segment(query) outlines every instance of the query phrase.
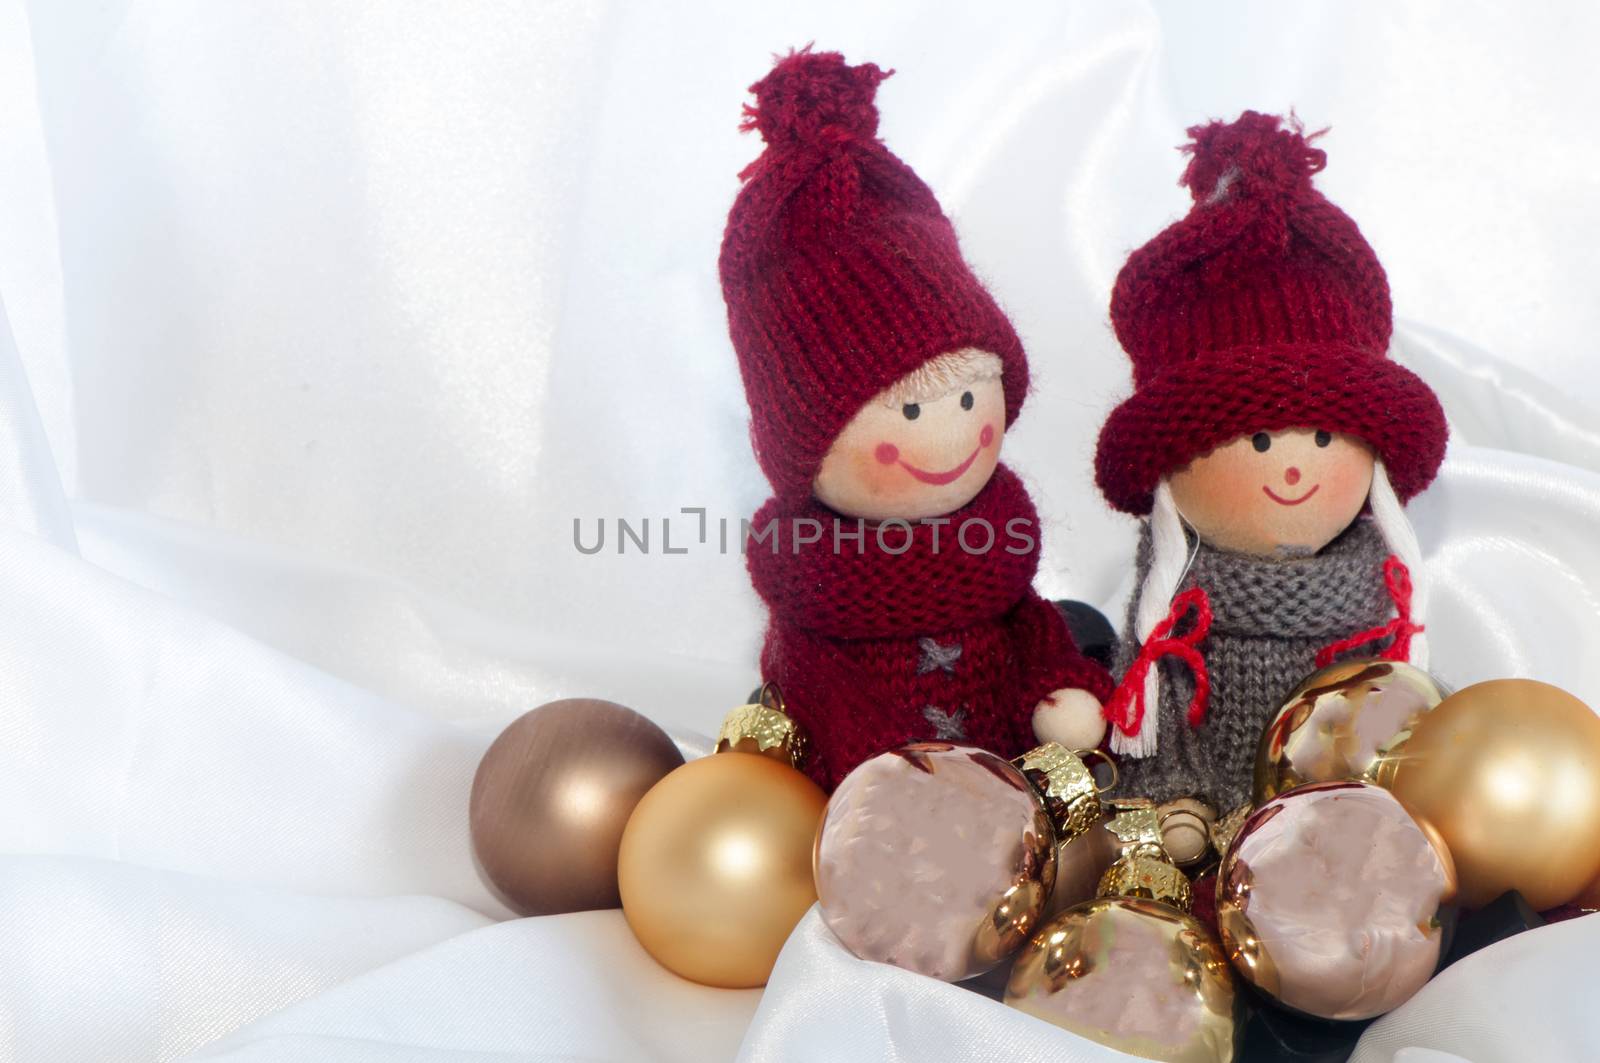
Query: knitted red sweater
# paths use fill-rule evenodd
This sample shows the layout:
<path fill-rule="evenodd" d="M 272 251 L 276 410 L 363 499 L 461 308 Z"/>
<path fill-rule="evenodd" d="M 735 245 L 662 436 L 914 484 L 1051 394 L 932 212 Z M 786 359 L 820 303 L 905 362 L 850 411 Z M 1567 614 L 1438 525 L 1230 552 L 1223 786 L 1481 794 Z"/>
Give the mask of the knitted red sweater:
<path fill-rule="evenodd" d="M 752 521 L 757 536 L 771 525 L 771 535 L 747 543 L 747 560 L 754 585 L 772 612 L 761 662 L 764 678 L 780 687 L 788 711 L 812 741 L 806 770 L 829 791 L 862 760 L 910 741 L 940 738 L 968 742 L 1011 758 L 1034 746 L 1031 718 L 1039 699 L 1059 688 L 1082 688 L 1104 701 L 1113 686 L 1107 673 L 1079 653 L 1059 612 L 1032 589 L 1040 530 L 1035 509 L 1017 477 L 1002 465 L 972 503 L 936 524 L 865 526 L 861 544 L 848 537 L 864 526 L 812 502 L 787 514 L 775 498 Z"/>

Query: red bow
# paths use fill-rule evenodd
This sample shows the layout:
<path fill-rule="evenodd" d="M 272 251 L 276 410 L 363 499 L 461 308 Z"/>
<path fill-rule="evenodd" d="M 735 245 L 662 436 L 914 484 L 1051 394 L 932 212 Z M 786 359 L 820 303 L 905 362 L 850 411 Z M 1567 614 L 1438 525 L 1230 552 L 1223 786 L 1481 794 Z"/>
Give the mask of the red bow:
<path fill-rule="evenodd" d="M 1187 664 L 1194 675 L 1195 689 L 1186 715 L 1191 726 L 1198 726 L 1204 719 L 1209 697 L 1209 676 L 1205 662 L 1197 647 L 1208 633 L 1213 619 L 1209 598 L 1203 589 L 1195 587 L 1175 596 L 1169 616 L 1153 629 L 1104 710 L 1105 717 L 1127 736 L 1139 735 L 1147 707 L 1145 703 L 1145 681 L 1151 667 L 1163 656 L 1174 655 Z M 1191 607 L 1195 610 L 1195 623 L 1185 635 L 1173 637 L 1172 633 L 1178 622 Z"/>
<path fill-rule="evenodd" d="M 1322 648 L 1316 656 L 1316 667 L 1326 667 L 1343 654 L 1369 643 L 1392 637 L 1392 644 L 1380 656 L 1381 660 L 1408 661 L 1410 657 L 1411 641 L 1414 635 L 1422 633 L 1426 628 L 1410 620 L 1413 588 L 1408 568 L 1397 555 L 1390 555 L 1384 562 L 1383 570 L 1387 590 L 1396 610 L 1396 617 L 1385 624 L 1338 641 Z"/>

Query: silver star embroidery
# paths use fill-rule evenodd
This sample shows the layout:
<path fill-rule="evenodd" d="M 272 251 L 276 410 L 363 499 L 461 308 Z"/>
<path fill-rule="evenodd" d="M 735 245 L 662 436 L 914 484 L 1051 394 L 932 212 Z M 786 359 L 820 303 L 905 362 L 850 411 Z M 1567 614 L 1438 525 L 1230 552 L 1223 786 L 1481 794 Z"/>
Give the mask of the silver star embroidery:
<path fill-rule="evenodd" d="M 965 710 L 957 710 L 949 713 L 931 704 L 924 708 L 923 716 L 935 729 L 934 738 L 944 740 L 965 738 L 964 722 Z"/>
<path fill-rule="evenodd" d="M 946 646 L 941 645 L 931 638 L 919 638 L 918 643 L 921 653 L 917 668 L 917 675 L 923 675 L 938 670 L 953 675 L 956 663 L 962 655 L 962 648 L 959 642 Z"/>

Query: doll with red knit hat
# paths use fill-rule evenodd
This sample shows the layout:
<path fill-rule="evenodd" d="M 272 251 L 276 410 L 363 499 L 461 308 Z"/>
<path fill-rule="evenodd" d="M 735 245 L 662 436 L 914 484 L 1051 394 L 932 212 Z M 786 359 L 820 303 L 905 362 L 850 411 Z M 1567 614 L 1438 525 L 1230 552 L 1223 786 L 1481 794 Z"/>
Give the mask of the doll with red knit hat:
<path fill-rule="evenodd" d="M 753 584 L 771 613 L 760 665 L 811 742 L 807 770 L 829 789 L 859 762 L 909 741 L 947 739 L 1017 756 L 1035 744 L 1036 731 L 1073 741 L 1051 729 L 1051 719 L 1075 706 L 1097 718 L 1110 676 L 1079 653 L 1060 614 L 1032 589 L 1041 528 L 1021 480 L 997 461 L 1002 437 L 1021 407 L 1029 376 L 1023 348 L 1009 321 L 964 261 L 952 227 L 929 188 L 878 139 L 875 92 L 886 71 L 809 50 L 784 57 L 753 89 L 746 124 L 766 140 L 730 212 L 719 263 L 730 330 L 750 408 L 753 449 L 775 493 L 753 518 L 745 552 Z"/>
<path fill-rule="evenodd" d="M 1294 686 L 1317 667 L 1345 656 L 1383 656 L 1427 667 L 1420 548 L 1401 506 L 1430 484 L 1444 456 L 1448 429 L 1440 405 L 1424 381 L 1387 358 L 1393 316 L 1385 272 L 1354 222 L 1313 187 L 1326 156 L 1295 123 L 1248 111 L 1237 120 L 1192 127 L 1191 158 L 1182 178 L 1195 200 L 1189 213 L 1132 254 L 1117 277 L 1110 308 L 1117 335 L 1133 364 L 1134 392 L 1103 425 L 1096 458 L 1097 484 L 1115 509 L 1143 518 L 1135 588 L 1116 665 L 1123 681 L 1106 708 L 1124 790 L 1166 802 L 1194 794 L 1224 812 L 1249 800 L 1255 751 L 1262 728 Z"/>

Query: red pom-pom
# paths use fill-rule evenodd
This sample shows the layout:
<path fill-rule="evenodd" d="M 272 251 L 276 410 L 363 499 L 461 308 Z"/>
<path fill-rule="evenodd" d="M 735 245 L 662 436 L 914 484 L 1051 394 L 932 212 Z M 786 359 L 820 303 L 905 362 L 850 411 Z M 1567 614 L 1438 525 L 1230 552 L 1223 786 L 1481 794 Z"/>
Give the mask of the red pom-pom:
<path fill-rule="evenodd" d="M 893 73 L 870 63 L 851 67 L 838 52 L 812 53 L 809 45 L 780 59 L 768 75 L 750 87 L 757 103 L 745 106 L 742 130 L 757 129 L 769 147 L 778 148 L 825 144 L 849 139 L 876 137 L 879 116 L 873 100 L 878 84 Z"/>
<path fill-rule="evenodd" d="M 1222 201 L 1244 196 L 1259 198 L 1296 194 L 1310 187 L 1311 176 L 1325 167 L 1327 153 L 1311 145 L 1326 129 L 1307 135 L 1298 119 L 1291 115 L 1286 128 L 1282 118 L 1247 110 L 1233 123 L 1215 121 L 1187 129 L 1193 142 L 1182 149 L 1193 156 L 1179 182 L 1189 188 L 1196 201 Z"/>

